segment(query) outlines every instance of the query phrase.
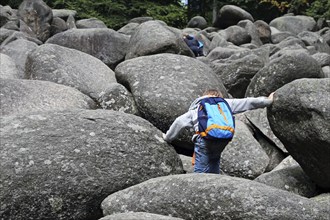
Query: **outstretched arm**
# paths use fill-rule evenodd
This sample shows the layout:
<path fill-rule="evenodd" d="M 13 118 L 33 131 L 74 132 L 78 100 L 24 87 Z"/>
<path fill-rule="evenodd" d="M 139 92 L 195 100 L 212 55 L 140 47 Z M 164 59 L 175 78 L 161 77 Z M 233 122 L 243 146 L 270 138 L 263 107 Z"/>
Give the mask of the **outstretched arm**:
<path fill-rule="evenodd" d="M 166 133 L 163 137 L 166 142 L 171 142 L 175 139 L 177 138 L 177 137 L 182 131 L 185 128 L 193 127 L 192 118 L 191 112 L 190 111 L 180 116 L 176 119 L 175 120 Z"/>
<path fill-rule="evenodd" d="M 271 93 L 268 97 L 247 98 L 237 99 L 226 99 L 226 100 L 228 103 L 234 114 L 243 112 L 245 111 L 254 109 L 267 107 L 271 105 L 273 101 L 273 94 L 275 93 Z"/>

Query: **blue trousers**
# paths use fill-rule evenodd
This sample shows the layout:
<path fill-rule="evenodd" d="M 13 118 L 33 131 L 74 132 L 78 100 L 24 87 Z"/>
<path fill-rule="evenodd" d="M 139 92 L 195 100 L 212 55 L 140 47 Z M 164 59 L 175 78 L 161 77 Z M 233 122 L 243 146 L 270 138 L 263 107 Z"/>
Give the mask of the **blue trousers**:
<path fill-rule="evenodd" d="M 194 173 L 212 173 L 219 174 L 220 172 L 220 157 L 222 152 L 226 146 L 229 142 L 230 141 L 208 140 L 204 139 L 199 136 L 195 139 L 195 145 L 194 150 L 195 154 L 195 158 Z"/>

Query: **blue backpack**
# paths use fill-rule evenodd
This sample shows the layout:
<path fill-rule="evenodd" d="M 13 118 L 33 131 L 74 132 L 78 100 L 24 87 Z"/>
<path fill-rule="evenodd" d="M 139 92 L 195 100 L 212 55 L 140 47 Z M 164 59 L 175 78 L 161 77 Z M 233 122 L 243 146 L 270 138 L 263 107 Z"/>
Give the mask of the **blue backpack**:
<path fill-rule="evenodd" d="M 235 120 L 232 111 L 229 106 L 227 102 L 222 98 L 218 97 L 209 97 L 201 100 L 198 111 L 198 124 L 199 122 L 198 128 L 200 136 L 203 138 L 211 140 L 231 140 L 233 137 L 235 129 Z"/>

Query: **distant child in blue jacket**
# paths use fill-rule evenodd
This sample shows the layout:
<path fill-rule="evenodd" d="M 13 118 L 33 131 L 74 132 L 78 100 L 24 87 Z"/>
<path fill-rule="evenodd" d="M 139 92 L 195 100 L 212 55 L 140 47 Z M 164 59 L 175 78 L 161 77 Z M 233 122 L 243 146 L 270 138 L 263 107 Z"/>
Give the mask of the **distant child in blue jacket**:
<path fill-rule="evenodd" d="M 184 40 L 188 46 L 193 52 L 196 57 L 201 56 L 205 55 L 203 53 L 203 46 L 202 42 L 198 41 L 193 35 L 188 34 L 184 34 L 183 37 Z"/>
<path fill-rule="evenodd" d="M 220 174 L 220 157 L 222 152 L 226 146 L 230 141 L 214 140 L 208 140 L 203 138 L 199 135 L 198 126 L 198 110 L 199 104 L 201 100 L 207 97 L 223 97 L 221 93 L 217 90 L 212 89 L 204 92 L 203 96 L 195 100 L 191 105 L 188 111 L 184 114 L 178 117 L 173 123 L 170 127 L 168 131 L 163 136 L 164 140 L 170 143 L 179 135 L 184 128 L 194 128 L 195 133 L 192 139 L 195 145 L 194 150 L 195 158 L 194 173 L 213 173 Z M 243 112 L 249 110 L 267 107 L 271 105 L 273 101 L 273 92 L 267 97 L 250 98 L 234 99 L 225 99 L 234 114 Z"/>

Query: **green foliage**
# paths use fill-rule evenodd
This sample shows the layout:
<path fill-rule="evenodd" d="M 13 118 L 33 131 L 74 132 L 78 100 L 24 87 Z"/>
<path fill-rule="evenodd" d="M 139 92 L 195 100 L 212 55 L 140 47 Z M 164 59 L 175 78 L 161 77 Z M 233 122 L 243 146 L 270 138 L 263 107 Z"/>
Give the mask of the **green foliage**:
<path fill-rule="evenodd" d="M 235 5 L 245 10 L 251 14 L 256 20 L 263 20 L 267 22 L 268 22 L 282 14 L 280 10 L 272 4 L 258 0 L 216 0 L 215 3 L 216 1 L 217 12 L 221 8 L 226 5 Z M 200 10 L 198 7 L 196 11 L 191 12 L 190 10 L 190 17 L 196 16 L 197 15 L 201 15 L 203 16 L 201 12 L 199 11 L 204 11 L 205 17 L 208 22 L 211 23 L 213 19 L 212 17 L 213 15 L 212 13 L 214 0 L 190 0 L 191 4 L 196 6 L 197 2 L 199 2 L 206 7 L 205 10 Z M 264 0 L 267 1 L 269 0 Z"/>
<path fill-rule="evenodd" d="M 75 10 L 77 11 L 77 19 L 88 18 L 94 17 L 104 21 L 109 28 L 118 29 L 125 25 L 130 19 L 137 17 L 146 16 L 165 21 L 168 25 L 176 27 L 183 27 L 187 22 L 186 11 L 184 7 L 180 4 L 178 0 L 157 1 L 145 0 L 140 1 L 134 0 L 100 0 L 96 1 L 88 0 L 56 0 L 54 1 L 46 1 L 47 4 L 53 8 L 63 8 Z"/>
<path fill-rule="evenodd" d="M 296 15 L 307 15 L 315 18 L 316 19 L 321 18 L 330 19 L 330 1 L 328 0 L 261 0 L 261 2 L 267 3 L 278 8 L 281 12 L 281 14 L 289 13 L 293 13 Z"/>
<path fill-rule="evenodd" d="M 122 27 L 132 18 L 146 16 L 156 19 L 162 20 L 171 26 L 181 28 L 187 24 L 187 9 L 182 5 L 180 0 L 96 0 L 98 1 L 90 0 L 43 0 L 47 5 L 54 9 L 69 9 L 77 11 L 76 19 L 81 19 L 94 17 L 103 21 L 108 27 L 116 30 Z M 2 0 L 2 5 L 9 5 L 13 8 L 17 8 L 21 4 L 22 0 Z"/>
<path fill-rule="evenodd" d="M 177 7 L 176 5 L 172 4 L 169 5 L 165 7 L 161 5 L 154 4 L 147 8 L 146 9 L 146 15 L 154 18 L 155 19 L 161 20 L 165 22 L 169 25 L 174 27 L 183 28 L 187 23 L 187 15 L 185 10 L 181 7 Z"/>
<path fill-rule="evenodd" d="M 8 5 L 12 7 L 10 8 L 17 9 L 23 0 L 2 0 L 0 4 L 4 6 Z"/>
<path fill-rule="evenodd" d="M 182 5 L 181 0 L 96 0 L 44 0 L 47 5 L 54 9 L 69 9 L 77 11 L 76 19 L 90 18 L 94 17 L 104 21 L 107 26 L 116 30 L 122 27 L 131 19 L 137 17 L 146 16 L 161 20 L 171 26 L 181 28 L 185 27 L 188 21 L 188 12 L 187 7 Z M 223 6 L 228 4 L 238 6 L 249 12 L 257 20 L 259 19 L 268 22 L 277 17 L 289 12 L 296 14 L 308 15 L 316 19 L 321 18 L 330 19 L 330 0 L 220 0 L 189 0 L 190 4 L 199 6 L 189 13 L 190 18 L 197 15 L 204 16 L 211 25 L 212 19 L 213 2 L 215 1 L 218 10 Z M 10 5 L 13 9 L 18 8 L 23 0 L 2 0 L 1 5 Z"/>
<path fill-rule="evenodd" d="M 245 10 L 251 14 L 255 20 L 262 20 L 268 22 L 269 22 L 275 18 L 281 16 L 283 13 L 280 7 L 277 7 L 269 2 L 274 0 L 224 0 L 226 1 L 221 1 L 221 3 L 220 7 L 227 4 L 235 5 Z"/>
<path fill-rule="evenodd" d="M 315 18 L 324 18 L 328 20 L 330 20 L 330 1 L 328 0 L 320 0 L 312 2 L 310 7 L 308 9 L 307 7 L 306 14 L 309 16 L 311 16 Z"/>

